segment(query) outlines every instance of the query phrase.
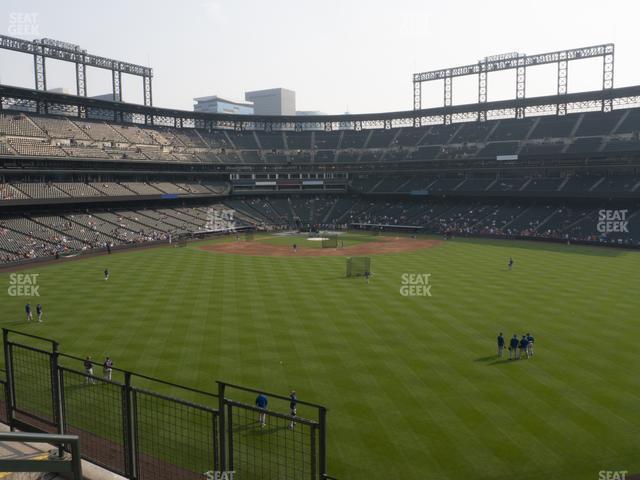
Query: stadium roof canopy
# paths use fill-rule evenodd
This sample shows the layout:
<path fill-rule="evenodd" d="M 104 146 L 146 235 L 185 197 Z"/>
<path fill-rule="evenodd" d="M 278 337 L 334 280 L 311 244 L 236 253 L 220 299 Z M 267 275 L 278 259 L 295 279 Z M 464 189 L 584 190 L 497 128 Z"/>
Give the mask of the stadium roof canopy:
<path fill-rule="evenodd" d="M 385 129 L 436 124 L 477 121 L 481 118 L 487 119 L 516 118 L 516 110 L 522 109 L 526 116 L 557 115 L 560 110 L 569 113 L 592 111 L 602 111 L 605 103 L 610 103 L 614 109 L 640 106 L 640 85 L 604 90 L 517 99 L 406 111 L 358 114 L 303 116 L 273 116 L 208 113 L 162 108 L 129 103 L 111 101 L 10 86 L 0 85 L 0 96 L 4 109 L 28 111 L 40 114 L 55 113 L 87 118 L 99 118 L 86 113 L 100 111 L 103 116 L 98 119 L 160 126 L 214 128 L 241 130 L 317 130 L 330 131 L 339 129 L 346 130 L 358 130 L 376 128 Z"/>

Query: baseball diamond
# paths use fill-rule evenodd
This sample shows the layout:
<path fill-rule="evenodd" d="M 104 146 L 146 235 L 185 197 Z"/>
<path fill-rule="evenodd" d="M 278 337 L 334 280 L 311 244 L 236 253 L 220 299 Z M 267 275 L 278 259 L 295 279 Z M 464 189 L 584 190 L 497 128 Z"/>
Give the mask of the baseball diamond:
<path fill-rule="evenodd" d="M 6 0 L 7 35 L 0 35 L 0 479 L 24 469 L 51 478 L 63 468 L 76 480 L 100 468 L 125 480 L 640 480 L 640 294 L 640 64 L 632 49 L 640 44 L 637 2 L 606 4 L 588 2 L 420 2 L 416 0 L 327 2 L 261 1 L 160 2 L 112 0 L 107 7 L 71 0 L 63 8 L 42 0 Z M 244 100 L 228 100 L 246 85 L 257 88 L 281 84 L 299 89 L 278 88 L 244 92 Z M 28 457 L 10 445 L 17 438 L 22 447 L 46 440 Z M 398 80 L 405 84 L 405 105 L 398 101 Z M 606 34 L 624 44 L 599 43 Z M 132 62 L 153 58 L 155 68 Z M 423 68 L 409 78 L 407 64 Z"/>
<path fill-rule="evenodd" d="M 504 458 L 521 458 L 520 466 L 529 465 L 522 452 L 525 446 L 534 468 L 557 472 L 566 478 L 580 478 L 604 466 L 604 457 L 635 465 L 636 410 L 630 407 L 636 401 L 637 379 L 619 365 L 634 365 L 635 313 L 640 306 L 633 289 L 639 279 L 640 258 L 636 252 L 609 248 L 503 240 L 454 238 L 448 241 L 351 234 L 359 242 L 343 248 L 378 247 L 379 253 L 371 252 L 373 276 L 368 284 L 357 278 L 344 278 L 344 256 L 304 255 L 328 249 L 301 246 L 296 256 L 287 246 L 265 243 L 279 238 L 261 234 L 251 243 L 229 236 L 190 243 L 186 248 L 161 247 L 67 260 L 25 270 L 39 272 L 40 302 L 48 306 L 44 323 L 25 323 L 20 315 L 24 297 L 8 297 L 0 306 L 5 325 L 58 340 L 65 350 L 76 355 L 112 356 L 120 367 L 205 390 L 213 390 L 215 377 L 283 393 L 293 387 L 310 399 L 321 398 L 329 407 L 329 455 L 332 471 L 353 478 L 373 478 L 378 470 L 392 469 L 409 478 L 417 478 L 415 470 L 441 472 L 442 477 L 474 476 L 480 461 L 493 472 L 486 478 L 501 478 L 498 453 Z M 531 331 L 536 337 L 535 357 L 517 362 L 496 357 L 485 332 L 488 324 L 509 333 Z M 403 284 L 429 273 L 430 296 L 403 296 Z M 396 243 L 420 243 L 423 247 L 391 253 L 383 249 Z M 108 283 L 99 278 L 105 264 L 111 273 Z M 153 385 L 154 392 L 174 394 L 169 387 Z M 182 391 L 180 397 L 198 402 L 203 399 Z M 518 260 L 509 272 L 504 257 Z M 246 244 L 267 250 L 242 252 Z M 80 362 L 64 360 L 69 368 L 81 368 Z M 616 328 L 601 320 L 615 316 Z M 8 285 L 10 272 L 0 274 L 1 281 Z M 359 474 L 351 470 L 357 457 Z M 420 455 L 427 444 L 429 456 Z M 605 447 L 603 456 L 592 454 Z"/>

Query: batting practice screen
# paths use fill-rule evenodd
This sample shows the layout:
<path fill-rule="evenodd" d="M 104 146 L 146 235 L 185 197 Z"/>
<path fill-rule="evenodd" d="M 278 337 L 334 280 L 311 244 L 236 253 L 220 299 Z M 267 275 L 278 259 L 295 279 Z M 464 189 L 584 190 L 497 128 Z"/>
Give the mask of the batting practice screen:
<path fill-rule="evenodd" d="M 348 257 L 346 261 L 346 276 L 348 277 L 363 276 L 367 274 L 371 273 L 371 257 Z"/>
<path fill-rule="evenodd" d="M 336 236 L 330 236 L 322 240 L 322 248 L 337 248 L 338 244 L 338 237 Z"/>

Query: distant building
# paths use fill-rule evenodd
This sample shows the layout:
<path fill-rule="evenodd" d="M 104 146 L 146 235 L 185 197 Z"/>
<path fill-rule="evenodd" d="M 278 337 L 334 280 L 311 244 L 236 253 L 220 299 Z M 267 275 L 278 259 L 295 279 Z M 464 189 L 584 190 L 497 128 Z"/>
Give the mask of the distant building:
<path fill-rule="evenodd" d="M 114 117 L 113 111 L 107 108 L 98 108 L 90 106 L 86 109 L 87 118 L 99 120 L 113 121 Z M 48 108 L 48 113 L 59 115 L 76 116 L 78 112 L 74 109 L 69 109 L 62 105 L 51 104 Z M 144 114 L 136 113 L 123 112 L 120 118 L 124 123 L 144 123 L 145 119 Z M 110 102 L 114 102 L 113 97 L 113 92 L 93 95 L 86 98 Z M 75 92 L 71 92 L 67 89 L 62 87 L 48 88 L 47 92 L 70 95 L 75 95 Z"/>
<path fill-rule="evenodd" d="M 296 111 L 296 115 L 299 116 L 322 116 L 327 114 L 325 112 L 317 111 Z"/>
<path fill-rule="evenodd" d="M 326 115 L 326 113 L 318 111 L 296 111 L 295 92 L 284 88 L 276 88 L 272 89 L 245 92 L 245 97 L 246 103 L 227 100 L 216 95 L 194 98 L 194 112 L 257 115 L 280 116 L 311 116 Z"/>
<path fill-rule="evenodd" d="M 113 120 L 113 113 L 108 110 L 99 108 L 87 107 L 87 114 L 88 118 L 103 120 Z M 136 114 L 127 112 L 123 112 L 121 116 L 122 121 L 126 123 L 144 123 L 144 116 L 140 114 Z M 89 98 L 103 101 L 114 102 L 113 93 L 113 92 L 90 96 Z"/>
<path fill-rule="evenodd" d="M 51 104 L 48 108 L 48 113 L 58 115 L 72 115 L 74 114 L 67 111 L 64 106 L 57 104 Z M 59 94 L 63 94 L 67 95 L 71 93 L 65 88 L 61 87 L 56 87 L 52 88 L 48 88 L 47 91 L 48 92 Z"/>
<path fill-rule="evenodd" d="M 214 95 L 215 96 L 210 96 L 195 98 L 194 111 L 197 112 L 214 113 L 237 114 L 241 114 L 250 115 L 254 113 L 254 105 L 250 103 L 245 103 L 230 101 Z"/>
<path fill-rule="evenodd" d="M 296 111 L 296 116 L 303 117 L 316 116 L 322 116 L 327 114 L 325 112 L 317 111 Z M 302 130 L 314 130 L 315 128 L 313 124 L 306 124 L 306 126 L 304 122 L 307 121 L 303 118 L 302 118 L 298 121 L 300 121 L 302 125 Z"/>
<path fill-rule="evenodd" d="M 245 93 L 245 100 L 253 102 L 254 108 L 255 115 L 287 115 L 292 116 L 296 115 L 295 100 L 295 92 L 293 91 L 281 88 L 275 88 L 264 90 L 254 91 Z"/>
<path fill-rule="evenodd" d="M 96 95 L 89 97 L 94 99 L 108 101 L 114 101 L 113 94 L 114 93 L 106 93 L 104 94 Z"/>
<path fill-rule="evenodd" d="M 53 88 L 48 88 L 47 91 L 52 93 L 63 94 L 70 94 L 69 90 L 63 87 L 57 87 Z"/>

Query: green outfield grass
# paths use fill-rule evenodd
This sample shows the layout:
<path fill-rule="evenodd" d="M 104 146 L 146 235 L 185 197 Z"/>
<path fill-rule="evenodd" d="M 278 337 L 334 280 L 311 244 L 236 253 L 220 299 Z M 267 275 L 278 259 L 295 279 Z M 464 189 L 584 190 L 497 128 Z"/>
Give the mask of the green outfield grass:
<path fill-rule="evenodd" d="M 9 273 L 0 274 L 3 290 L 0 312 L 1 325 L 59 340 L 64 352 L 101 359 L 110 354 L 119 367 L 213 391 L 215 379 L 286 393 L 295 388 L 300 398 L 329 406 L 329 471 L 342 480 L 399 479 L 502 480 L 597 479 L 600 470 L 623 470 L 640 474 L 640 363 L 637 344 L 640 337 L 640 254 L 612 249 L 522 242 L 455 239 L 432 249 L 373 257 L 371 281 L 344 278 L 344 257 L 246 257 L 201 251 L 195 243 L 186 248 L 161 247 L 33 268 L 19 273 L 39 273 L 40 297 L 28 300 L 45 306 L 45 324 L 26 324 L 23 317 L 25 298 L 7 296 Z M 496 359 L 495 338 L 500 330 L 507 336 L 531 332 L 536 338 L 536 358 L 514 362 Z M 431 273 L 431 297 L 406 297 L 399 294 L 403 273 Z M 516 262 L 513 271 L 506 269 L 509 256 Z M 112 277 L 105 283 L 102 272 L 108 267 Z"/>

